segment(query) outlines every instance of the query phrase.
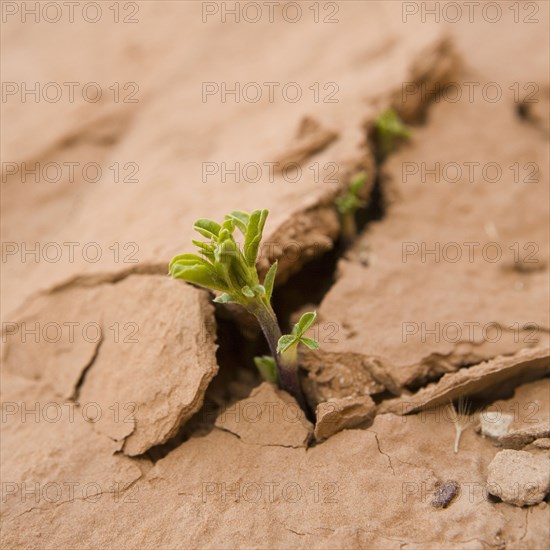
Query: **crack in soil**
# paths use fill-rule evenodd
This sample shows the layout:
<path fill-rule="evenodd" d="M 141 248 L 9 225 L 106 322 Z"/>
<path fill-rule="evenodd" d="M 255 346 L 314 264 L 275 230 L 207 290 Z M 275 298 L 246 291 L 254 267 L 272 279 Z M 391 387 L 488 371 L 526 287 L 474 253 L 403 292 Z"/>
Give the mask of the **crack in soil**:
<path fill-rule="evenodd" d="M 99 354 L 102 345 L 104 341 L 103 332 L 102 330 L 99 340 L 96 342 L 96 346 L 93 354 L 90 360 L 84 367 L 81 372 L 80 376 L 75 386 L 72 394 L 68 399 L 76 403 L 78 403 L 82 386 L 84 382 L 89 370 L 94 364 Z"/>
<path fill-rule="evenodd" d="M 332 248 L 320 256 L 304 264 L 281 285 L 275 288 L 273 300 L 273 307 L 283 331 L 290 328 L 292 316 L 307 304 L 319 305 L 336 281 L 336 272 L 339 261 L 344 257 L 347 250 L 344 244 L 341 231 L 333 241 Z M 210 401 L 216 381 L 222 380 L 224 376 L 222 363 L 235 359 L 235 350 L 229 351 L 218 333 L 219 346 L 217 355 L 220 371 L 211 383 L 204 397 L 204 405 L 187 424 L 181 427 L 176 435 L 165 443 L 147 450 L 146 456 L 155 462 L 164 457 L 192 436 L 205 435 L 214 429 L 215 411 L 247 395 L 237 395 L 232 391 L 220 398 Z M 355 241 L 367 229 L 370 223 L 383 220 L 387 212 L 387 202 L 384 189 L 387 180 L 383 175 L 381 168 L 388 157 L 382 157 L 377 144 L 372 138 L 375 121 L 371 121 L 371 126 L 365 130 L 365 151 L 361 159 L 355 159 L 355 165 L 362 166 L 370 151 L 374 151 L 375 162 L 373 183 L 366 201 L 366 206 L 357 210 L 355 216 L 358 231 Z M 235 364 L 237 371 L 241 371 L 244 365 L 247 370 L 254 369 L 252 358 L 268 350 L 259 330 L 252 342 L 240 333 L 236 336 L 242 345 L 239 353 L 241 361 Z M 97 276 L 92 278 L 76 278 L 65 284 L 96 284 Z M 114 283 L 136 272 L 134 268 L 111 277 L 108 282 Z M 316 209 L 323 207 L 321 201 L 318 205 L 296 214 L 296 220 L 302 215 L 316 216 Z M 228 310 L 229 322 L 239 329 L 239 316 Z M 432 103 L 422 102 L 416 107 L 425 114 Z M 261 382 L 257 372 L 255 378 L 248 388 L 247 394 Z M 216 321 L 219 327 L 222 317 L 216 309 Z M 158 274 L 158 266 L 150 264 L 149 269 Z M 205 414 L 210 409 L 210 421 L 205 422 Z M 425 116 L 419 116 L 420 124 L 425 124 Z M 390 371 L 386 369 L 385 374 L 391 379 Z M 391 468 L 395 475 L 394 469 L 388 456 Z M 332 203 L 331 207 L 336 211 L 336 206 Z"/>
<path fill-rule="evenodd" d="M 373 433 L 376 441 L 378 450 L 380 454 L 384 455 L 388 460 L 389 466 L 394 476 L 396 475 L 392 463 L 390 455 L 382 451 L 381 448 L 380 443 L 377 432 L 375 432 L 371 430 L 368 430 Z"/>

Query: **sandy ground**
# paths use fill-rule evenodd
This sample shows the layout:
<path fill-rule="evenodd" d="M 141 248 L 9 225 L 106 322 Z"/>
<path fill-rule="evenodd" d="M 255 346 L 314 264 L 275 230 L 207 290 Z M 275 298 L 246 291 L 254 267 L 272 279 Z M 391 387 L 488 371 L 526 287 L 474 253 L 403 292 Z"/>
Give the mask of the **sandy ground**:
<path fill-rule="evenodd" d="M 549 284 L 549 4 L 545 2 L 403 2 L 399 1 L 203 2 L 185 1 L 77 3 L 71 11 L 65 3 L 2 3 L 2 204 L 1 541 L 4 548 L 461 548 L 536 549 L 550 546 L 548 493 L 550 488 Z M 289 395 L 260 380 L 251 358 L 267 351 L 257 325 L 238 308 L 212 304 L 211 293 L 165 276 L 172 255 L 192 250 L 193 220 L 257 208 L 270 209 L 258 265 L 262 275 L 274 260 L 280 261 L 273 304 L 285 331 L 302 311 L 317 309 L 319 319 L 311 331 L 321 349 L 300 353 L 302 385 L 311 411 L 307 418 Z M 336 200 L 357 172 L 367 171 L 357 238 L 345 245 Z M 412 137 L 383 159 L 373 137 L 377 116 L 391 106 L 411 128 Z M 455 453 L 456 424 L 449 402 L 470 406 Z"/>

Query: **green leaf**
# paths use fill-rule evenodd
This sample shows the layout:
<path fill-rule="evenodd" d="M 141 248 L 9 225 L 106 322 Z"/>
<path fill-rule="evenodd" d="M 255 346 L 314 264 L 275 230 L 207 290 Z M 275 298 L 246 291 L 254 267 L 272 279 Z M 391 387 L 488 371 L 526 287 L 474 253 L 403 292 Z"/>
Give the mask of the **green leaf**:
<path fill-rule="evenodd" d="M 357 197 L 365 184 L 367 180 L 367 172 L 361 172 L 357 174 L 351 182 L 349 187 L 350 191 L 353 195 Z"/>
<path fill-rule="evenodd" d="M 297 342 L 297 339 L 292 335 L 284 335 L 279 338 L 277 346 L 277 353 L 281 353 L 285 351 L 294 344 L 298 343 Z"/>
<path fill-rule="evenodd" d="M 231 239 L 229 238 L 224 241 L 216 248 L 215 255 L 216 261 L 228 266 L 231 262 L 231 261 L 237 257 L 237 244 Z"/>
<path fill-rule="evenodd" d="M 398 114 L 391 108 L 389 108 L 379 115 L 375 122 L 375 127 L 378 141 L 378 145 L 381 149 L 381 154 L 385 156 L 394 151 L 400 140 L 411 138 L 411 131 L 401 120 Z"/>
<path fill-rule="evenodd" d="M 210 238 L 217 239 L 219 232 L 221 228 L 220 224 L 208 219 L 198 219 L 194 225 L 194 229 L 204 236 Z"/>
<path fill-rule="evenodd" d="M 214 245 L 210 243 L 206 243 L 202 241 L 194 240 L 192 240 L 192 243 L 196 246 L 202 250 L 208 250 L 213 252 L 215 247 Z"/>
<path fill-rule="evenodd" d="M 360 199 L 360 193 L 367 180 L 367 172 L 359 172 L 352 180 L 348 187 L 342 195 L 335 199 L 335 203 L 340 214 L 345 215 L 349 213 L 353 214 L 357 209 L 366 205 L 365 201 Z"/>
<path fill-rule="evenodd" d="M 319 348 L 319 344 L 315 339 L 306 337 L 301 337 L 299 342 L 303 344 L 311 350 L 315 350 Z"/>
<path fill-rule="evenodd" d="M 216 275 L 219 279 L 224 281 L 227 288 L 231 288 L 229 273 L 229 268 L 227 265 L 217 261 L 216 260 L 214 264 L 214 268 Z"/>
<path fill-rule="evenodd" d="M 300 336 L 306 332 L 311 326 L 315 321 L 317 316 L 316 312 L 308 312 L 303 314 L 297 324 L 296 323 L 297 330 L 296 334 Z"/>
<path fill-rule="evenodd" d="M 169 272 L 171 272 L 173 266 L 177 263 L 183 265 L 193 265 L 198 264 L 202 265 L 207 263 L 205 260 L 199 256 L 194 254 L 182 254 L 174 257 L 171 261 L 169 265 Z"/>
<path fill-rule="evenodd" d="M 171 264 L 170 273 L 174 279 L 182 279 L 188 282 L 202 286 L 209 289 L 219 290 L 223 291 L 227 290 L 225 285 L 208 266 L 199 263 L 191 264 L 187 264 L 184 262 L 176 262 Z"/>
<path fill-rule="evenodd" d="M 252 291 L 253 289 L 254 293 L 260 296 L 266 295 L 266 290 L 264 286 L 260 284 L 259 284 L 252 286 Z"/>
<path fill-rule="evenodd" d="M 215 246 L 211 244 L 202 242 L 203 241 L 192 240 L 193 244 L 194 244 L 200 249 L 200 253 L 212 263 L 214 262 L 214 254 Z"/>
<path fill-rule="evenodd" d="M 269 212 L 265 210 L 256 210 L 251 213 L 245 236 L 244 248 L 244 253 L 247 264 L 251 267 L 255 266 L 259 247 L 261 240 L 264 226 Z"/>
<path fill-rule="evenodd" d="M 233 232 L 235 228 L 235 221 L 232 219 L 226 219 L 221 226 L 221 230 L 227 232 L 232 235 Z"/>
<path fill-rule="evenodd" d="M 247 228 L 249 221 L 249 214 L 245 212 L 239 211 L 234 211 L 227 215 L 226 214 L 226 219 L 232 219 L 235 224 L 235 226 L 239 228 L 243 235 L 246 235 Z"/>
<path fill-rule="evenodd" d="M 272 295 L 274 284 L 276 274 L 278 265 L 276 260 L 271 266 L 268 271 L 265 277 L 264 282 L 265 292 L 268 300 L 270 300 Z"/>
<path fill-rule="evenodd" d="M 279 379 L 278 372 L 275 361 L 273 357 L 264 355 L 260 357 L 254 357 L 254 362 L 256 366 L 265 380 L 278 384 Z"/>

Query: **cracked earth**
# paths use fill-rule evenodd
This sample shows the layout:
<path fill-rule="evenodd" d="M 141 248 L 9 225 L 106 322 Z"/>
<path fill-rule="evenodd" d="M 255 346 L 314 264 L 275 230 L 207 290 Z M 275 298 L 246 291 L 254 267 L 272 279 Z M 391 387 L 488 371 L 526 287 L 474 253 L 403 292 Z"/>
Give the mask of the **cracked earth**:
<path fill-rule="evenodd" d="M 106 22 L 31 26 L 14 19 L 3 25 L 2 58 L 5 81 L 139 82 L 139 102 L 23 102 L 16 97 L 2 106 L 2 247 L 2 548 L 434 548 L 546 548 L 550 543 L 548 493 L 550 486 L 549 141 L 548 3 L 537 3 L 539 24 L 521 25 L 504 16 L 500 22 L 422 23 L 419 17 L 402 22 L 402 2 L 339 2 L 340 24 L 332 26 L 310 22 L 245 25 L 202 21 L 200 2 L 139 2 L 140 23 L 111 29 Z M 274 260 L 280 261 L 273 304 L 285 330 L 305 311 L 317 309 L 319 351 L 300 351 L 301 381 L 310 410 L 305 414 L 288 394 L 261 380 L 251 359 L 267 350 L 252 318 L 237 308 L 212 303 L 211 293 L 166 276 L 168 262 L 174 254 L 190 250 L 194 219 L 256 208 L 270 209 L 258 269 L 262 276 Z M 337 102 L 241 102 L 201 101 L 201 85 L 211 81 L 338 83 Z M 69 162 L 134 163 L 139 167 L 138 183 L 114 182 L 108 169 L 97 183 L 65 176 L 54 182 L 23 181 L 13 166 Z M 299 182 L 290 184 L 283 169 L 257 182 L 203 180 L 203 162 L 298 163 L 303 169 Z M 357 238 L 344 247 L 335 200 L 357 171 L 368 172 Z M 412 129 L 412 138 L 383 159 L 373 137 L 376 116 L 391 106 Z M 497 83 L 504 93 L 497 102 L 481 96 L 450 101 L 441 91 L 464 82 Z M 40 254 L 49 243 L 77 243 L 74 256 L 46 262 Z M 455 427 L 450 402 L 471 407 L 455 454 Z M 514 83 L 529 83 L 537 89 L 536 102 L 516 101 Z M 85 243 L 95 243 L 103 253 L 94 262 L 81 252 Z M 501 178 L 466 169 L 471 165 L 500 167 Z M 462 166 L 460 177 L 433 172 L 433 166 Z M 313 166 L 337 166 L 335 177 L 314 176 Z M 20 251 L 38 246 L 40 262 Z"/>

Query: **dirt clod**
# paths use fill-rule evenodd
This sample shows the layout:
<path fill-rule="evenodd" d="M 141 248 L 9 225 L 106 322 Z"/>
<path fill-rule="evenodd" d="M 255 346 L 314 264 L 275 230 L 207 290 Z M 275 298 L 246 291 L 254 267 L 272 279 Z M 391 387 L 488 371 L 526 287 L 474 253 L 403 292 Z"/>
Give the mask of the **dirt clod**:
<path fill-rule="evenodd" d="M 499 452 L 488 466 L 488 491 L 505 502 L 519 506 L 531 506 L 541 502 L 550 489 L 550 456 L 534 455 L 526 451 L 504 450 Z"/>

